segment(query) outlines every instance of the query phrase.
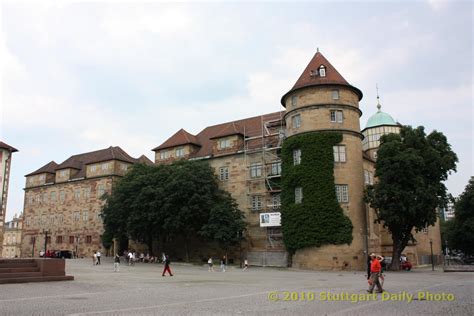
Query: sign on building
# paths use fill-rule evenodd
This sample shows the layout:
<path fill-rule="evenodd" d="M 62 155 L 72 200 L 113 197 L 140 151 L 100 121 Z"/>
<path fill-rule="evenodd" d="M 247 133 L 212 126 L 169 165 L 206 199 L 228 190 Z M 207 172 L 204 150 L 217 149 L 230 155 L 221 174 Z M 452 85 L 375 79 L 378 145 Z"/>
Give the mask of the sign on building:
<path fill-rule="evenodd" d="M 260 227 L 270 227 L 281 226 L 281 213 L 279 212 L 275 212 L 271 213 L 261 213 L 260 216 Z"/>

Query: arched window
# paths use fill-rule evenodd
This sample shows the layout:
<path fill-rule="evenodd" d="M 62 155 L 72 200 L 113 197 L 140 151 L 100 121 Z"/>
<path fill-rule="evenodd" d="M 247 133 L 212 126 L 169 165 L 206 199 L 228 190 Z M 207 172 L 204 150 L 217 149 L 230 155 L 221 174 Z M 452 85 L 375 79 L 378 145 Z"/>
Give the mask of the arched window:
<path fill-rule="evenodd" d="M 320 77 L 326 77 L 326 67 L 324 65 L 320 65 L 319 69 L 319 73 Z"/>

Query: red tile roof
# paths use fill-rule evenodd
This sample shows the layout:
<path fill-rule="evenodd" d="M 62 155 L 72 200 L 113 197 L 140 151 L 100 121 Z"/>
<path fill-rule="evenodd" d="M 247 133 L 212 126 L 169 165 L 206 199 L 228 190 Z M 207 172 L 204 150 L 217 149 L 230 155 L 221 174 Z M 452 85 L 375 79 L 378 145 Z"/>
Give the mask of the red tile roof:
<path fill-rule="evenodd" d="M 350 88 L 356 92 L 360 101 L 362 98 L 362 92 L 357 88 L 349 84 L 346 80 L 325 57 L 318 51 L 311 60 L 299 78 L 294 85 L 291 90 L 284 95 L 281 100 L 283 106 L 285 106 L 284 102 L 286 97 L 290 92 L 306 87 L 322 85 L 341 85 L 346 86 Z M 320 76 L 319 72 L 320 66 L 325 66 L 325 77 Z"/>
<path fill-rule="evenodd" d="M 190 158 L 194 158 L 211 156 L 213 153 L 213 144 L 215 138 L 238 134 L 245 135 L 246 138 L 258 136 L 262 135 L 263 129 L 262 122 L 278 122 L 280 124 L 284 111 L 281 112 L 276 112 L 235 121 L 229 122 L 207 127 L 195 136 L 196 139 L 201 146 L 197 151 L 190 156 Z M 256 139 L 248 141 L 249 149 L 262 148 L 262 143 L 261 139 Z M 164 143 L 153 150 L 155 151 L 171 147 L 167 143 L 177 134 L 175 134 Z M 242 148 L 237 148 L 236 151 L 244 149 Z M 232 134 L 228 134 L 228 132 L 232 132 Z M 273 141 L 276 145 L 277 141 Z M 227 150 L 226 153 L 230 153 Z"/>
<path fill-rule="evenodd" d="M 10 151 L 11 152 L 17 152 L 18 150 L 11 146 L 1 141 L 0 142 L 0 148 L 6 149 Z"/>
<path fill-rule="evenodd" d="M 127 154 L 124 150 L 117 146 L 104 149 L 86 153 L 71 156 L 59 165 L 53 161 L 26 176 L 29 176 L 42 173 L 53 173 L 57 170 L 70 168 L 80 170 L 72 177 L 75 179 L 85 177 L 86 173 L 86 165 L 96 163 L 113 160 L 117 160 L 130 163 L 137 163 L 142 162 L 147 163 L 151 161 L 147 158 L 148 162 L 143 157 L 143 156 L 137 159 L 133 158 Z"/>
<path fill-rule="evenodd" d="M 181 129 L 173 135 L 164 142 L 164 143 L 157 147 L 152 150 L 154 151 L 168 148 L 189 144 L 193 144 L 197 146 L 201 146 L 198 139 L 193 135 L 189 133 L 183 129 Z"/>
<path fill-rule="evenodd" d="M 25 176 L 25 177 L 35 175 L 44 173 L 48 173 L 55 174 L 55 171 L 58 165 L 56 162 L 52 161 L 35 171 L 26 175 Z"/>
<path fill-rule="evenodd" d="M 220 138 L 233 135 L 244 135 L 244 129 L 239 125 L 234 122 L 233 122 L 226 124 L 223 128 L 214 135 L 213 135 L 211 139 Z"/>

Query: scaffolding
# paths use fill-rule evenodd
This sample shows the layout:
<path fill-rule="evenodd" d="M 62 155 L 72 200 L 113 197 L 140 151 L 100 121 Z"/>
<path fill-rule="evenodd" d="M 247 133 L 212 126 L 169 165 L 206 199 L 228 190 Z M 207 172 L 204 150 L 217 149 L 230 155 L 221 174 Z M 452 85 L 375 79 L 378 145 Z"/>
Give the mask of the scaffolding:
<path fill-rule="evenodd" d="M 280 119 L 275 119 L 264 121 L 264 117 L 261 115 L 261 131 L 260 135 L 254 136 L 248 136 L 244 126 L 244 155 L 246 178 L 247 208 L 252 213 L 256 213 L 281 212 L 281 161 L 280 154 L 281 146 L 285 136 L 283 122 L 280 114 Z M 266 250 L 275 251 L 283 251 L 284 247 L 282 241 L 281 227 L 262 227 L 266 232 Z M 260 226 L 260 222 L 254 226 Z"/>

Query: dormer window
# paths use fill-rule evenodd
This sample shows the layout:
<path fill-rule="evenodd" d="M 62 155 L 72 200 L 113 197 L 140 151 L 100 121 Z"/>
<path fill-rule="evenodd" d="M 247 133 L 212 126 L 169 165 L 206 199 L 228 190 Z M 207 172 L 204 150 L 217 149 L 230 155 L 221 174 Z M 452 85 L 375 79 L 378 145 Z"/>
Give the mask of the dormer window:
<path fill-rule="evenodd" d="M 221 139 L 218 141 L 219 147 L 219 149 L 223 149 L 230 148 L 232 145 L 231 140 L 228 138 L 223 138 L 225 139 Z"/>
<path fill-rule="evenodd" d="M 184 155 L 184 148 L 182 147 L 178 147 L 180 148 L 176 148 L 175 152 L 175 156 L 178 157 L 183 157 Z"/>
<path fill-rule="evenodd" d="M 326 77 L 326 67 L 323 65 L 322 64 L 319 68 L 319 73 L 320 77 Z"/>

